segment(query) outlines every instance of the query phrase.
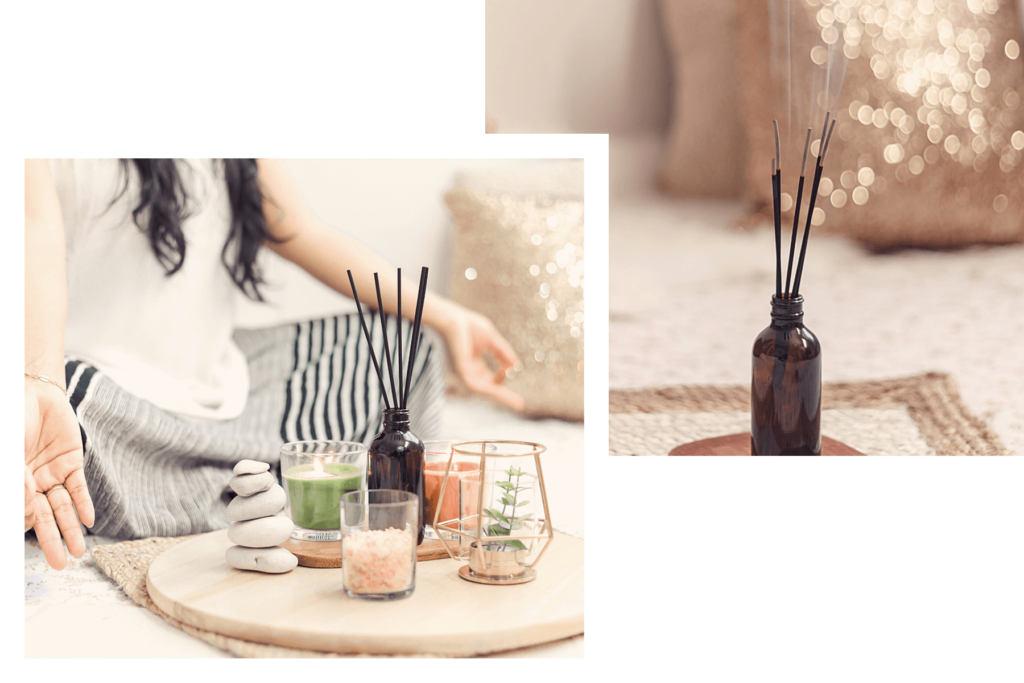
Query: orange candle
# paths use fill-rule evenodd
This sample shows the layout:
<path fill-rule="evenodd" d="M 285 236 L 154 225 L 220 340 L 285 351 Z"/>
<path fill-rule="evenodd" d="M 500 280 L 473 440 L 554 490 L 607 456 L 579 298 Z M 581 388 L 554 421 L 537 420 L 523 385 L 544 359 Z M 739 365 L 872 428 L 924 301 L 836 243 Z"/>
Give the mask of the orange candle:
<path fill-rule="evenodd" d="M 459 518 L 459 485 L 460 473 L 479 470 L 478 462 L 453 461 L 451 465 L 451 470 L 444 492 L 443 503 L 438 521 L 443 522 Z M 447 466 L 447 461 L 424 462 L 424 483 L 427 506 L 427 525 L 433 524 L 438 502 L 441 496 L 442 484 Z"/>

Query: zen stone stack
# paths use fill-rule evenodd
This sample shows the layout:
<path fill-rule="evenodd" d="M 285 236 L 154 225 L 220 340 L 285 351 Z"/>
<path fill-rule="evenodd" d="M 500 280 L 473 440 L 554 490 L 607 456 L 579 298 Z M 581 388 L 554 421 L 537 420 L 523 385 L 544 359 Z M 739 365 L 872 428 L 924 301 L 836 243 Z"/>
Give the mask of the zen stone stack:
<path fill-rule="evenodd" d="M 226 551 L 225 557 L 229 565 L 235 568 L 270 573 L 283 573 L 292 570 L 298 563 L 297 557 L 287 550 L 278 546 L 290 537 L 293 527 L 292 521 L 288 517 L 277 515 L 285 506 L 286 499 L 284 491 L 269 471 L 269 464 L 250 460 L 242 460 L 232 469 L 235 475 L 228 483 L 238 496 L 227 506 L 226 516 L 233 522 L 228 531 L 228 539 L 235 544 Z"/>

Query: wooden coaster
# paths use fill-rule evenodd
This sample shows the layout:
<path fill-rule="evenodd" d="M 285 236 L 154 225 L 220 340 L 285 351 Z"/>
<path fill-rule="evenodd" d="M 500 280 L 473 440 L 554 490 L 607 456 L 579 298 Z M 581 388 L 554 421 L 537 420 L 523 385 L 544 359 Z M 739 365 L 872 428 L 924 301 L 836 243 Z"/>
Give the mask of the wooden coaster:
<path fill-rule="evenodd" d="M 668 455 L 720 456 L 733 455 L 750 455 L 751 437 L 749 432 L 742 433 L 702 440 L 681 445 L 670 451 Z M 822 456 L 855 456 L 864 454 L 836 440 L 822 436 Z"/>
<path fill-rule="evenodd" d="M 338 568 L 342 567 L 341 546 L 341 541 L 330 542 L 302 541 L 294 539 L 290 539 L 279 545 L 294 554 L 298 559 L 298 564 L 305 567 L 316 568 Z M 441 540 L 425 540 L 422 544 L 417 547 L 417 562 L 450 558 Z"/>

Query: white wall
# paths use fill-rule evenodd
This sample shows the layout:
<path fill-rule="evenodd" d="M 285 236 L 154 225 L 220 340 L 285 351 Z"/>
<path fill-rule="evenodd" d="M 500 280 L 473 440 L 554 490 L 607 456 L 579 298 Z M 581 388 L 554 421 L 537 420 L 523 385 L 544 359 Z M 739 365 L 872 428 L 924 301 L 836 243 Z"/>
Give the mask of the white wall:
<path fill-rule="evenodd" d="M 448 261 L 449 215 L 442 199 L 458 172 L 509 167 L 532 162 L 521 160 L 445 160 L 288 160 L 284 163 L 314 212 L 323 222 L 356 238 L 416 279 L 421 265 L 430 268 L 429 289 L 443 293 L 447 290 L 449 276 Z M 269 286 L 263 290 L 269 304 L 255 304 L 241 296 L 236 322 L 239 327 L 265 326 L 356 310 L 353 302 L 323 285 L 297 267 L 265 249 L 261 254 L 266 264 L 265 271 Z"/>
<path fill-rule="evenodd" d="M 657 0 L 486 0 L 486 110 L 498 133 L 660 133 L 666 129 L 669 117 L 670 75 L 667 48 L 659 23 L 660 11 Z"/>

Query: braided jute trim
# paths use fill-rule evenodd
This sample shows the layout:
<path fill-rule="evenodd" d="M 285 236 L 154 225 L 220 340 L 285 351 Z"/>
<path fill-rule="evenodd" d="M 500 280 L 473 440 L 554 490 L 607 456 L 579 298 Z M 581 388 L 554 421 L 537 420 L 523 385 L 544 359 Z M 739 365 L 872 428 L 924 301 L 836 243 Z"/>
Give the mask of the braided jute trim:
<path fill-rule="evenodd" d="M 1011 455 L 994 431 L 982 420 L 973 414 L 961 400 L 954 380 L 948 373 L 930 372 L 909 377 L 868 381 L 824 383 L 822 391 L 822 408 L 888 408 L 905 406 L 928 444 L 940 455 Z M 609 409 L 611 413 L 665 413 L 750 411 L 750 390 L 748 386 L 681 386 L 609 391 Z"/>

